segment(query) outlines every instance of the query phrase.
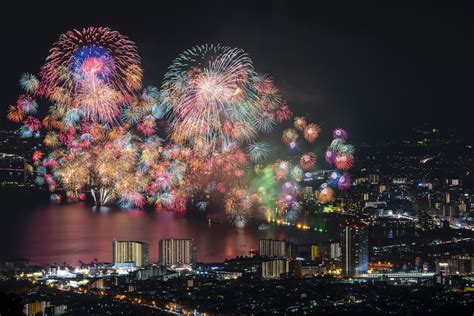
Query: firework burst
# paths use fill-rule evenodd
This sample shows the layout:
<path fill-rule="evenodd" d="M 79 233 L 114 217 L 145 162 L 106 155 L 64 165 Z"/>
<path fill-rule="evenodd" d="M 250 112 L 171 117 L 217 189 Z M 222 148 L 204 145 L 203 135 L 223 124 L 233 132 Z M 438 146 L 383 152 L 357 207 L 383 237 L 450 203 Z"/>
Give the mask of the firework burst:
<path fill-rule="evenodd" d="M 316 161 L 316 154 L 312 152 L 308 152 L 308 153 L 303 154 L 300 159 L 300 161 L 299 163 L 302 169 L 307 170 L 311 168 L 315 165 Z"/>

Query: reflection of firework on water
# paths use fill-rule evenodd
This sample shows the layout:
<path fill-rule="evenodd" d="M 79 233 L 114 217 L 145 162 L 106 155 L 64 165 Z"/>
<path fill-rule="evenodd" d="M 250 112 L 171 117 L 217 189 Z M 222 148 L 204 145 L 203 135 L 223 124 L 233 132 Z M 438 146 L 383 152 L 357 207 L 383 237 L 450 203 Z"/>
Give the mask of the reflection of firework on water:
<path fill-rule="evenodd" d="M 300 166 L 305 170 L 307 170 L 311 168 L 315 165 L 316 159 L 316 154 L 313 153 L 313 152 L 310 152 L 303 154 L 300 159 Z"/>

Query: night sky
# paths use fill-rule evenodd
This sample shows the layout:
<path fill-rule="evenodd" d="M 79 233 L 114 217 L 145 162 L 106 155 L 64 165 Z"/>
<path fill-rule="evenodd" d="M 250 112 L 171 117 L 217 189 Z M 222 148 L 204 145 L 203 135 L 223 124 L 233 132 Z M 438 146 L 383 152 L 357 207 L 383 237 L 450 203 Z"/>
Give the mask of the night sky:
<path fill-rule="evenodd" d="M 426 123 L 456 134 L 469 141 L 474 138 L 471 113 L 474 103 L 474 27 L 473 10 L 464 2 L 457 1 L 447 2 L 451 7 L 436 6 L 430 2 L 413 1 L 405 6 L 396 2 L 380 1 L 361 5 L 361 1 L 349 1 L 335 5 L 308 5 L 317 1 L 211 1 L 186 5 L 184 1 L 155 1 L 154 5 L 130 1 L 125 4 L 102 4 L 98 1 L 88 2 L 63 2 L 55 5 L 40 1 L 33 5 L 17 0 L 16 5 L 4 4 L 0 20 L 2 33 L 1 113 L 0 128 L 4 128 L 6 106 L 13 103 L 20 92 L 18 78 L 23 71 L 37 73 L 51 46 L 61 34 L 71 29 L 89 26 L 107 26 L 127 36 L 137 43 L 145 72 L 144 83 L 159 86 L 167 67 L 180 52 L 197 44 L 218 43 L 242 48 L 250 54 L 256 70 L 272 76 L 295 113 L 315 120 L 327 133 L 335 127 L 345 127 L 350 131 L 355 142 L 386 140 L 404 136 L 412 128 Z"/>

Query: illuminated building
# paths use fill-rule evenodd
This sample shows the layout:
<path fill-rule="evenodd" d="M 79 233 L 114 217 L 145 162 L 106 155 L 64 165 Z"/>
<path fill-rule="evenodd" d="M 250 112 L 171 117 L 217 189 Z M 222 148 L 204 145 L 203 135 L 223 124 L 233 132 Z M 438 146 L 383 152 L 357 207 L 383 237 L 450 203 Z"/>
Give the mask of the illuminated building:
<path fill-rule="evenodd" d="M 88 288 L 93 289 L 102 289 L 102 290 L 106 288 L 106 283 L 104 279 L 105 278 L 99 278 L 95 280 L 90 284 L 89 283 Z"/>
<path fill-rule="evenodd" d="M 161 266 L 151 265 L 153 266 L 145 267 L 147 268 L 137 270 L 135 275 L 138 280 L 144 280 L 160 276 L 166 274 L 166 267 L 162 266 Z"/>
<path fill-rule="evenodd" d="M 368 268 L 369 271 L 374 272 L 392 272 L 394 267 L 392 263 L 388 262 L 384 262 L 378 261 L 380 262 L 370 262 Z"/>
<path fill-rule="evenodd" d="M 267 279 L 277 279 L 281 277 L 281 274 L 288 273 L 290 270 L 290 265 L 289 260 L 283 259 L 276 259 L 274 260 L 266 261 L 262 262 L 262 278 Z"/>
<path fill-rule="evenodd" d="M 165 266 L 171 266 L 179 264 L 193 264 L 195 261 L 195 248 L 192 243 L 192 239 L 165 239 L 159 241 L 159 251 L 160 263 Z"/>
<path fill-rule="evenodd" d="M 363 201 L 368 201 L 369 199 L 369 193 L 364 193 L 363 196 Z"/>
<path fill-rule="evenodd" d="M 37 301 L 37 302 L 26 304 L 25 303 L 23 311 L 24 315 L 26 315 L 31 316 L 39 314 L 44 315 L 45 313 L 46 308 L 50 306 L 50 304 L 49 302 L 41 301 Z"/>
<path fill-rule="evenodd" d="M 340 244 L 336 242 L 332 242 L 331 244 L 330 242 L 330 259 L 334 259 L 342 257 L 341 256 L 341 249 Z"/>
<path fill-rule="evenodd" d="M 328 258 L 329 254 L 330 246 L 330 244 L 318 244 L 316 245 L 311 245 L 311 260 L 314 261 L 318 258 Z"/>
<path fill-rule="evenodd" d="M 315 261 L 318 256 L 318 246 L 316 245 L 311 245 L 311 260 Z"/>
<path fill-rule="evenodd" d="M 328 248 L 327 245 L 323 244 L 311 244 L 307 245 L 297 245 L 298 251 L 297 257 L 302 259 L 314 261 L 318 258 L 325 257 L 327 256 L 327 252 Z"/>
<path fill-rule="evenodd" d="M 436 273 L 442 273 L 448 275 L 454 275 L 458 274 L 463 275 L 467 275 L 474 272 L 474 257 L 467 254 L 462 254 L 456 255 L 451 256 L 444 261 L 438 260 L 435 261 Z"/>
<path fill-rule="evenodd" d="M 259 248 L 260 256 L 269 257 L 277 257 L 289 259 L 296 257 L 296 248 L 294 244 L 288 241 L 284 240 L 260 239 L 259 244 Z"/>
<path fill-rule="evenodd" d="M 24 158 L 16 154 L 0 153 L 0 186 L 9 186 L 22 185 L 26 182 L 25 162 Z"/>
<path fill-rule="evenodd" d="M 310 265 L 302 265 L 300 269 L 300 277 L 313 277 L 321 274 L 324 273 L 324 266 L 320 265 L 308 264 Z"/>
<path fill-rule="evenodd" d="M 31 316 L 36 315 L 58 315 L 67 314 L 68 310 L 67 306 L 63 305 L 54 305 L 50 302 L 42 301 L 35 301 L 37 302 L 29 303 L 25 304 L 23 308 L 23 315 Z"/>
<path fill-rule="evenodd" d="M 368 234 L 366 226 L 353 224 L 344 226 L 341 233 L 341 252 L 342 270 L 342 274 L 346 276 L 353 276 L 358 274 L 367 273 L 368 269 Z"/>
<path fill-rule="evenodd" d="M 148 244 L 142 242 L 136 241 L 120 241 L 114 240 L 113 245 L 113 260 L 114 266 L 119 266 L 125 264 L 133 263 L 135 266 L 140 267 L 147 265 L 149 261 L 149 248 Z"/>
<path fill-rule="evenodd" d="M 380 179 L 378 174 L 369 174 L 369 183 L 372 184 L 379 184 Z"/>
<path fill-rule="evenodd" d="M 305 186 L 303 190 L 303 199 L 305 203 L 315 202 L 314 201 L 315 199 L 313 187 L 309 186 Z"/>

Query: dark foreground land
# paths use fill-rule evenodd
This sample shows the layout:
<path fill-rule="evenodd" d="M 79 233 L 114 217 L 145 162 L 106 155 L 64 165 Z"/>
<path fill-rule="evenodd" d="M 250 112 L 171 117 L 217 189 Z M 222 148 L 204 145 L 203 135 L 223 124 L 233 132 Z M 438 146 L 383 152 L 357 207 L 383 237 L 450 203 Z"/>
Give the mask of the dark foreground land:
<path fill-rule="evenodd" d="M 134 282 L 133 286 L 119 287 L 112 289 L 99 291 L 61 290 L 53 287 L 33 285 L 27 281 L 4 281 L 0 283 L 1 315 L 22 315 L 25 303 L 49 302 L 46 315 L 54 315 L 53 306 L 62 306 L 66 315 L 157 315 L 169 313 L 245 314 L 374 314 L 406 315 L 431 314 L 471 315 L 474 310 L 474 292 L 453 291 L 437 285 L 431 286 L 400 286 L 388 285 L 382 282 L 361 284 L 342 283 L 334 280 L 310 279 L 293 279 L 269 281 L 251 280 L 226 280 L 220 281 L 203 277 L 194 277 L 190 279 L 179 278 L 167 281 L 146 281 Z"/>

